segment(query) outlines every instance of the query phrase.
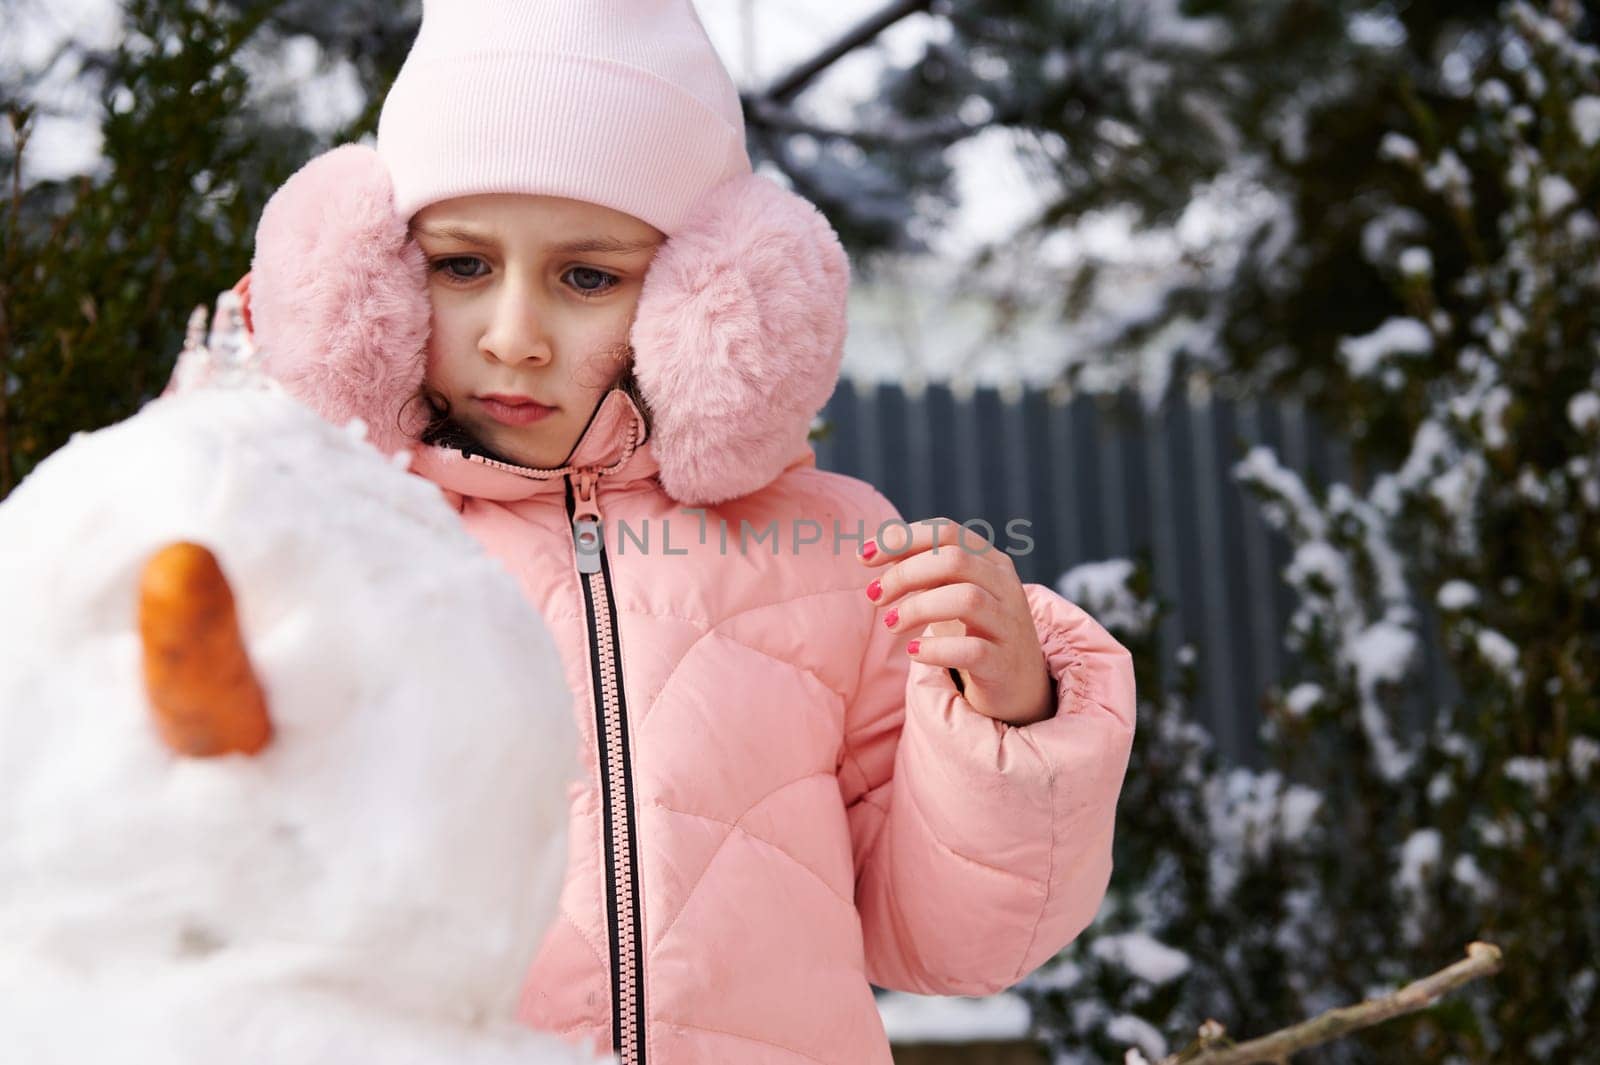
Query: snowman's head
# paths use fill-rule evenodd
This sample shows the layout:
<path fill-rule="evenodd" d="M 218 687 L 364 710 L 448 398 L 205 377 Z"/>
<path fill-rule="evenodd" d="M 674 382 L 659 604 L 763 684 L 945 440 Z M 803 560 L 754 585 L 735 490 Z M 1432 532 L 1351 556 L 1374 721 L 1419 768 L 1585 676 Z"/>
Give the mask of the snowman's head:
<path fill-rule="evenodd" d="M 213 966 L 220 977 L 296 981 L 408 1009 L 474 1017 L 510 1009 L 525 970 L 554 909 L 564 870 L 567 790 L 579 773 L 569 696 L 554 643 L 507 573 L 468 536 L 433 486 L 396 468 L 371 447 L 274 390 L 201 390 L 158 400 L 128 421 L 76 439 L 47 460 L 0 507 L 0 939 L 9 957 L 69 966 L 97 979 L 136 978 L 156 965 Z M 140 629 L 139 592 L 152 556 L 178 541 L 205 546 L 227 578 L 240 636 L 271 727 L 243 752 L 203 758 L 177 749 L 153 712 Z"/>

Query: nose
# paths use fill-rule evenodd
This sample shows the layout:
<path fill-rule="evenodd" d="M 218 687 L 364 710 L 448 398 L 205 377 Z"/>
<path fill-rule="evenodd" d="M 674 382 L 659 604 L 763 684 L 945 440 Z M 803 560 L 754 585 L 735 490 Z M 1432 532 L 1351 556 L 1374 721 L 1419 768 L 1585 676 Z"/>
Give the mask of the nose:
<path fill-rule="evenodd" d="M 536 298 L 528 292 L 526 285 L 509 282 L 502 285 L 496 296 L 490 321 L 479 342 L 479 350 L 488 357 L 509 365 L 526 362 L 548 363 L 554 356 L 544 324 L 544 316 Z"/>

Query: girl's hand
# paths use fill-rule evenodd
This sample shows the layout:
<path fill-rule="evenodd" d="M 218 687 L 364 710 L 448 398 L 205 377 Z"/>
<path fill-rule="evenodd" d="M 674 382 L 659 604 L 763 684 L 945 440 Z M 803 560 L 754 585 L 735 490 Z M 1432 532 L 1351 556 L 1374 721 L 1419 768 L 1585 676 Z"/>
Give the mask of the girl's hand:
<path fill-rule="evenodd" d="M 932 624 L 931 634 L 909 642 L 907 650 L 916 660 L 957 670 L 967 699 L 976 711 L 1019 727 L 1052 716 L 1054 705 L 1053 685 L 1021 582 L 1009 554 L 994 547 L 984 536 L 943 517 L 910 523 L 911 541 L 903 548 L 890 548 L 869 539 L 857 556 L 865 566 L 881 570 L 866 588 L 867 597 L 886 609 L 881 619 L 893 631 L 919 630 Z"/>

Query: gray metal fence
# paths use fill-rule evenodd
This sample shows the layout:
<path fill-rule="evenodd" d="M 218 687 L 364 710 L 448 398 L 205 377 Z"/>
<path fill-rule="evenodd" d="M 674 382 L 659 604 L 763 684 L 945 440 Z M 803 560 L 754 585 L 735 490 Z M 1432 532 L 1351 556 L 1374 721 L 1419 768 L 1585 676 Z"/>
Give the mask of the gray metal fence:
<path fill-rule="evenodd" d="M 1314 416 L 1296 401 L 1195 396 L 1148 411 L 1134 393 L 1065 396 L 1040 390 L 976 389 L 961 393 L 940 385 L 914 391 L 844 382 L 823 411 L 827 433 L 815 443 L 819 466 L 857 476 L 879 488 L 909 520 L 935 516 L 988 521 L 1004 545 L 1007 520 L 1028 518 L 1034 549 L 1015 558 L 1022 579 L 1050 585 L 1077 563 L 1119 557 L 1149 557 L 1157 595 L 1171 607 L 1160 631 L 1164 675 L 1171 681 L 1177 648 L 1191 643 L 1199 656 L 1201 690 L 1196 711 L 1225 754 L 1247 763 L 1256 762 L 1260 696 L 1293 665 L 1282 642 L 1293 600 L 1280 575 L 1291 554 L 1285 539 L 1261 519 L 1257 503 L 1230 474 L 1231 465 L 1256 443 L 1265 443 L 1315 487 L 1350 477 L 1348 451 L 1320 429 Z M 1435 619 L 1426 604 L 1417 604 L 1423 615 L 1426 691 L 1440 694 L 1450 684 L 1438 655 Z M 1424 714 L 1433 695 L 1418 694 L 1409 710 L 1414 721 Z"/>

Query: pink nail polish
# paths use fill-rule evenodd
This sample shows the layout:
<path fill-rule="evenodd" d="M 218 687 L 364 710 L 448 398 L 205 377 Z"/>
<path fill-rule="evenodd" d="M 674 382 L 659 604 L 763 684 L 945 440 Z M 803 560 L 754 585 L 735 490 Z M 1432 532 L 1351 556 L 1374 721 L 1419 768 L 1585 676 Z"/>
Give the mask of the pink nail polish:
<path fill-rule="evenodd" d="M 878 550 L 875 541 L 869 539 L 864 545 L 860 552 L 860 559 L 869 560 L 874 557 Z"/>
<path fill-rule="evenodd" d="M 866 593 L 869 599 L 876 602 L 881 596 L 881 585 L 880 581 L 875 579 L 867 586 Z"/>
<path fill-rule="evenodd" d="M 883 620 L 887 627 L 892 628 L 897 622 L 899 617 L 897 608 L 892 608 L 885 613 Z"/>
<path fill-rule="evenodd" d="M 907 645 L 906 649 L 908 654 L 915 655 L 918 651 L 920 645 L 920 641 L 916 639 L 912 639 Z"/>

